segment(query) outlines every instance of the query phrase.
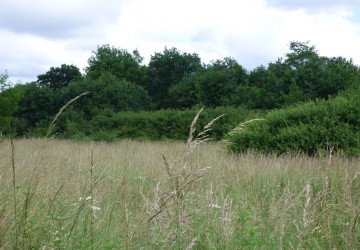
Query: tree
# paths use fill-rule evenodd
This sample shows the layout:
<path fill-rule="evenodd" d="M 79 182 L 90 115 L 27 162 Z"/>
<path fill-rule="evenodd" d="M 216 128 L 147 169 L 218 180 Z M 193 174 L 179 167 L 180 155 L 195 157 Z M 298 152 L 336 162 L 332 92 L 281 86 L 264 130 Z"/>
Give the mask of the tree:
<path fill-rule="evenodd" d="M 250 72 L 249 77 L 249 85 L 253 86 L 262 87 L 268 74 L 267 68 L 265 66 L 261 65 L 262 66 L 259 66 Z"/>
<path fill-rule="evenodd" d="M 217 106 L 234 104 L 234 100 L 238 99 L 236 91 L 239 86 L 244 86 L 248 84 L 248 75 L 246 71 L 242 66 L 238 64 L 236 60 L 231 58 L 225 58 L 222 60 L 217 60 L 212 62 L 201 75 L 201 91 L 200 100 L 204 105 L 213 107 Z"/>
<path fill-rule="evenodd" d="M 179 83 L 183 78 L 191 75 L 197 72 L 203 68 L 202 66 L 200 57 L 196 54 L 184 53 L 175 48 L 167 49 L 166 47 L 163 52 L 155 53 L 151 58 L 148 67 L 148 77 L 146 87 L 153 99 L 158 105 L 160 108 L 164 108 L 169 107 L 168 93 L 170 88 L 175 85 Z"/>
<path fill-rule="evenodd" d="M 201 73 L 197 73 L 183 78 L 179 83 L 170 87 L 169 92 L 169 107 L 177 109 L 186 108 L 190 108 L 195 105 L 200 103 L 200 99 Z"/>
<path fill-rule="evenodd" d="M 292 75 L 296 84 L 304 94 L 306 99 L 311 99 L 320 98 L 327 99 L 329 96 L 338 94 L 341 91 L 358 82 L 359 78 L 359 68 L 353 64 L 352 60 L 347 60 L 341 57 L 335 57 L 331 58 L 320 56 L 314 46 L 308 46 L 309 42 L 304 43 L 298 42 L 290 42 L 290 48 L 291 52 L 287 54 L 287 57 L 284 63 L 287 67 L 287 69 L 292 71 Z M 291 79 L 287 79 L 287 86 L 291 85 Z"/>
<path fill-rule="evenodd" d="M 148 110 L 152 108 L 152 101 L 150 97 L 144 87 L 140 86 L 128 81 L 124 80 L 119 80 L 115 77 L 109 74 L 105 74 L 98 80 L 97 85 L 98 92 L 91 93 L 95 99 L 99 102 L 97 105 L 99 107 L 109 108 L 116 112 L 125 111 L 131 111 Z"/>
<path fill-rule="evenodd" d="M 292 68 L 297 68 L 301 65 L 305 65 L 306 64 L 312 59 L 320 58 L 319 57 L 318 52 L 315 47 L 314 45 L 310 46 L 308 40 L 307 42 L 291 41 L 289 47 L 291 51 L 291 52 L 286 54 L 286 58 L 287 57 L 285 61 L 287 65 L 294 67 Z"/>
<path fill-rule="evenodd" d="M 63 105 L 62 98 L 60 93 L 55 91 L 49 86 L 40 87 L 36 82 L 32 82 L 25 85 L 20 86 L 23 92 L 23 97 L 19 103 L 19 107 L 15 115 L 19 119 L 26 121 L 28 127 L 34 127 L 39 122 L 43 120 L 49 119 L 55 115 Z"/>
<path fill-rule="evenodd" d="M 10 87 L 9 77 L 7 72 L 6 70 L 4 74 L 0 74 L 0 92 L 4 91 L 5 90 Z"/>
<path fill-rule="evenodd" d="M 128 110 L 135 111 L 152 109 L 153 104 L 151 99 L 144 87 L 125 80 L 120 80 L 109 73 L 105 73 L 98 80 L 87 79 L 72 85 L 65 89 L 64 92 L 63 99 L 69 100 L 85 92 L 90 92 L 90 94 L 80 99 L 72 105 L 74 109 L 84 113 L 87 119 L 91 119 L 95 115 L 102 110 L 109 109 L 115 112 L 119 112 Z"/>
<path fill-rule="evenodd" d="M 19 101 L 22 97 L 22 92 L 20 88 L 16 87 L 10 88 L 11 84 L 8 80 L 9 77 L 6 71 L 5 74 L 1 74 L 0 77 L 0 131 L 8 130 L 11 122 L 13 113 L 17 110 Z"/>
<path fill-rule="evenodd" d="M 225 58 L 222 60 L 216 60 L 214 61 L 204 69 L 188 76 L 183 78 L 181 82 L 171 87 L 169 91 L 170 102 L 174 108 L 188 108 L 200 103 L 212 107 L 226 105 L 231 105 L 238 106 L 243 104 L 249 100 L 243 100 L 244 94 L 241 92 L 244 87 L 248 86 L 248 75 L 245 69 L 237 63 L 237 61 L 231 58 Z"/>
<path fill-rule="evenodd" d="M 62 64 L 61 67 L 51 67 L 49 71 L 48 71 L 44 74 L 38 75 L 37 79 L 38 77 L 37 83 L 41 86 L 48 86 L 54 90 L 62 88 L 68 86 L 70 82 L 72 82 L 78 80 L 82 78 L 79 68 L 73 65 L 70 65 Z"/>
<path fill-rule="evenodd" d="M 324 71 L 324 61 L 314 46 L 309 46 L 309 42 L 294 42 L 294 41 L 290 43 L 290 48 L 291 52 L 287 54 L 284 63 L 286 66 L 288 71 L 291 71 L 291 77 L 285 80 L 286 88 L 287 86 L 286 92 L 288 92 L 293 80 L 290 78 L 294 78 L 295 83 L 299 86 L 300 90 L 304 93 L 304 99 L 314 99 L 319 97 L 317 92 L 314 90 L 319 86 L 324 85 L 324 80 L 323 76 L 325 72 Z"/>
<path fill-rule="evenodd" d="M 288 94 L 284 95 L 284 101 L 285 105 L 289 105 L 294 104 L 298 102 L 303 101 L 304 95 L 300 88 L 296 83 L 295 80 L 293 80 L 290 87 L 289 92 Z"/>
<path fill-rule="evenodd" d="M 136 84 L 143 85 L 145 80 L 146 72 L 146 67 L 141 65 L 143 59 L 140 54 L 136 49 L 131 54 L 127 50 L 111 47 L 107 44 L 102 46 L 98 46 L 97 51 L 94 51 L 92 56 L 89 58 L 88 62 L 89 66 L 85 69 L 86 77 L 95 80 L 99 79 L 103 74 L 108 73 L 114 75 L 117 79 L 121 80 L 125 80 Z"/>
<path fill-rule="evenodd" d="M 324 72 L 322 77 L 324 84 L 316 86 L 314 90 L 317 95 L 322 98 L 326 98 L 329 96 L 338 94 L 341 91 L 354 86 L 359 86 L 360 82 L 360 69 L 358 66 L 354 65 L 352 60 L 348 60 L 342 57 L 336 57 L 330 58 L 324 57 L 322 67 Z"/>
<path fill-rule="evenodd" d="M 324 64 L 324 58 L 320 57 L 314 46 L 310 46 L 308 42 L 291 42 L 289 46 L 290 52 L 286 54 L 285 59 L 279 58 L 275 63 L 269 63 L 268 68 L 262 67 L 258 67 L 250 73 L 250 85 L 254 87 L 255 86 L 260 88 L 260 97 L 259 101 L 255 107 L 260 108 L 271 109 L 305 100 L 318 98 L 319 97 L 324 97 L 318 93 L 319 86 L 325 86 L 324 75 L 326 74 Z"/>

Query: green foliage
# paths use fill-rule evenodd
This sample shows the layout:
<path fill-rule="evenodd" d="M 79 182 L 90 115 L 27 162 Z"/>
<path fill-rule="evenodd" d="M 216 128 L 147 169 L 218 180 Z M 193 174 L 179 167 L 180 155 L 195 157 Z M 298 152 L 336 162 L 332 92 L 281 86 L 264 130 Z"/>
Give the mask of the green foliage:
<path fill-rule="evenodd" d="M 286 55 L 285 59 L 280 58 L 274 63 L 269 63 L 268 68 L 261 66 L 250 72 L 249 79 L 250 88 L 255 90 L 248 93 L 258 93 L 254 98 L 255 102 L 245 104 L 250 108 L 273 109 L 308 100 L 313 100 L 317 98 L 326 99 L 337 94 L 341 91 L 345 89 L 359 84 L 359 68 L 353 64 L 352 60 L 347 60 L 341 57 L 333 58 L 323 57 L 319 55 L 314 46 L 309 46 L 307 42 L 290 42 L 290 52 Z"/>
<path fill-rule="evenodd" d="M 198 104 L 202 104 L 208 107 L 226 106 L 231 105 L 236 106 L 240 106 L 244 104 L 243 98 L 246 94 L 244 90 L 248 84 L 248 75 L 244 68 L 231 58 L 225 58 L 222 60 L 218 60 L 214 61 L 204 69 L 189 76 L 184 78 L 181 82 L 171 87 L 169 91 L 169 97 L 172 108 L 188 108 Z"/>
<path fill-rule="evenodd" d="M 180 140 L 185 141 L 188 136 L 190 124 L 198 109 L 186 110 L 181 111 L 177 110 L 144 111 L 136 112 L 129 111 L 125 112 L 115 112 L 110 109 L 101 111 L 88 122 L 81 122 L 82 125 L 78 125 L 76 122 L 82 118 L 70 119 L 66 115 L 59 121 L 62 125 L 58 127 L 59 136 L 66 138 L 81 138 L 85 137 L 96 140 L 112 141 L 116 139 L 123 138 L 156 140 Z M 210 134 L 211 138 L 215 140 L 221 140 L 231 129 L 244 120 L 249 119 L 258 115 L 256 112 L 251 112 L 240 108 L 220 107 L 215 109 L 205 109 L 202 113 L 197 126 L 198 130 L 202 129 L 205 125 L 218 116 L 224 115 L 212 127 Z M 75 127 L 79 128 L 79 135 L 72 129 Z M 69 122 L 71 125 L 69 128 Z"/>
<path fill-rule="evenodd" d="M 83 81 L 72 84 L 66 89 L 64 91 L 64 100 L 69 100 L 82 93 L 87 92 L 91 92 L 88 96 L 77 101 L 74 105 L 76 109 L 83 112 L 90 117 L 94 114 L 96 114 L 98 110 L 105 109 L 111 109 L 116 112 L 125 111 L 135 111 L 152 109 L 153 105 L 152 101 L 146 90 L 141 86 L 124 80 L 120 80 L 111 74 L 105 73 L 99 79 L 95 80 L 86 79 Z"/>
<path fill-rule="evenodd" d="M 70 82 L 79 80 L 83 77 L 82 76 L 79 69 L 75 66 L 74 65 L 70 65 L 62 64 L 61 67 L 51 67 L 49 71 L 48 71 L 44 74 L 39 75 L 38 78 L 37 83 L 41 86 L 48 86 L 54 90 L 62 88 L 68 86 Z"/>
<path fill-rule="evenodd" d="M 321 98 L 325 98 L 329 96 L 329 95 L 333 95 L 337 94 L 341 91 L 351 87 L 359 86 L 360 80 L 360 71 L 359 67 L 353 64 L 352 60 L 347 60 L 341 57 L 337 57 L 329 58 L 323 57 L 324 63 L 324 68 L 322 74 L 322 78 L 324 79 L 323 84 L 319 84 L 316 88 L 317 96 Z"/>
<path fill-rule="evenodd" d="M 103 74 L 107 73 L 113 75 L 120 80 L 125 80 L 134 83 L 142 85 L 144 82 L 146 74 L 146 68 L 140 65 L 143 59 L 137 50 L 134 50 L 131 54 L 127 50 L 111 47 L 107 44 L 102 46 L 98 46 L 97 51 L 94 51 L 92 56 L 89 58 L 88 62 L 89 66 L 85 69 L 86 75 L 89 78 L 95 80 L 99 79 Z"/>
<path fill-rule="evenodd" d="M 200 89 L 201 83 L 201 74 L 199 73 L 188 76 L 184 77 L 179 83 L 170 87 L 169 92 L 169 106 L 172 108 L 190 108 L 200 103 L 201 87 Z"/>
<path fill-rule="evenodd" d="M 229 139 L 232 143 L 229 147 L 231 151 L 238 152 L 244 152 L 248 150 L 252 150 L 267 154 L 304 153 L 311 155 L 319 154 L 331 148 L 347 155 L 360 155 L 360 90 L 352 90 L 351 93 L 347 92 L 340 96 L 327 101 L 321 100 L 307 103 L 271 112 L 261 121 L 255 121 L 245 126 L 245 128 L 231 136 Z"/>
<path fill-rule="evenodd" d="M 90 94 L 78 100 L 73 105 L 73 112 L 80 114 L 82 118 L 74 117 L 77 125 L 73 124 L 71 116 L 69 122 L 65 120 L 59 120 L 57 124 L 62 132 L 67 125 L 65 123 L 73 129 L 78 128 L 78 132 L 69 132 L 69 136 L 73 134 L 79 134 L 82 128 L 84 123 L 96 115 L 102 110 L 109 109 L 115 112 L 126 111 L 131 111 L 148 110 L 153 108 L 153 103 L 146 90 L 141 86 L 123 80 L 119 80 L 112 75 L 106 73 L 96 80 L 86 79 L 72 82 L 69 86 L 62 88 L 62 91 L 56 91 L 49 86 L 40 86 L 35 83 L 20 85 L 16 88 L 10 89 L 2 93 L 3 97 L 0 102 L 10 107 L 15 110 L 17 105 L 7 104 L 4 102 L 11 99 L 4 97 L 16 91 L 23 93 L 21 100 L 19 95 L 19 107 L 14 115 L 15 129 L 19 135 L 23 135 L 31 131 L 37 131 L 36 127 L 40 126 L 39 130 L 43 131 L 42 123 L 48 123 L 67 102 L 77 96 L 85 92 L 90 92 Z M 7 116 L 11 115 L 4 107 L 1 112 L 7 112 Z"/>
<path fill-rule="evenodd" d="M 141 86 L 135 84 L 124 80 L 118 80 L 111 75 L 103 75 L 96 84 L 97 84 L 96 88 L 100 91 L 91 93 L 97 101 L 97 107 L 101 107 L 103 102 L 104 104 L 105 102 L 106 108 L 110 108 L 117 112 L 130 110 L 135 111 L 151 109 L 152 105 L 152 101 L 146 90 Z"/>
<path fill-rule="evenodd" d="M 230 58 L 225 58 L 222 60 L 216 60 L 210 65 L 202 76 L 201 83 L 201 94 L 200 96 L 201 102 L 207 106 L 213 107 L 217 106 L 233 104 L 233 98 L 237 95 L 236 91 L 239 86 L 243 85 L 247 85 L 248 76 L 244 68 L 240 65 L 234 59 Z"/>
<path fill-rule="evenodd" d="M 18 105 L 21 98 L 22 98 L 23 92 L 21 88 L 17 87 L 16 88 L 12 88 L 4 90 L 0 93 L 0 131 L 4 131 L 4 130 L 8 131 L 10 129 L 9 126 L 13 119 L 12 114 L 18 109 Z"/>
<path fill-rule="evenodd" d="M 10 87 L 9 77 L 7 72 L 6 70 L 4 74 L 0 74 L 0 92 L 4 91 L 5 90 Z"/>
<path fill-rule="evenodd" d="M 170 106 L 168 98 L 168 92 L 171 87 L 177 84 L 185 77 L 193 74 L 198 71 L 202 69 L 201 60 L 199 56 L 195 54 L 184 53 L 175 48 L 168 49 L 166 47 L 163 52 L 159 52 L 154 54 L 151 58 L 148 67 L 148 77 L 146 87 L 153 99 L 158 105 L 161 108 L 166 108 Z"/>
<path fill-rule="evenodd" d="M 47 86 L 43 87 L 39 87 L 36 83 L 32 83 L 24 85 L 18 87 L 23 90 L 24 94 L 19 104 L 19 108 L 15 114 L 15 117 L 19 119 L 25 120 L 29 127 L 34 127 L 39 121 L 43 120 L 48 119 L 56 114 L 62 106 L 62 102 L 61 97 L 59 92 L 54 91 L 51 87 Z"/>
<path fill-rule="evenodd" d="M 61 114 L 56 122 L 55 131 L 54 129 L 53 134 L 61 133 L 61 136 L 65 138 L 70 138 L 79 140 L 84 139 L 85 139 L 85 134 L 84 132 L 87 126 L 87 121 L 85 118 L 85 114 L 81 111 L 75 110 L 73 106 L 73 105 L 69 107 Z"/>
<path fill-rule="evenodd" d="M 229 58 L 213 61 L 207 65 L 202 64 L 200 57 L 196 54 L 184 53 L 175 48 L 167 49 L 152 56 L 148 65 L 141 65 L 143 59 L 137 50 L 130 53 L 126 50 L 118 49 L 107 45 L 99 46 L 88 61 L 89 65 L 85 70 L 86 74 L 84 79 L 77 67 L 64 64 L 59 67 L 51 67 L 49 71 L 38 76 L 38 82 L 12 88 L 6 73 L 0 75 L 0 86 L 2 100 L 0 100 L 2 127 L 7 127 L 11 120 L 13 130 L 20 136 L 32 134 L 41 135 L 46 125 L 69 100 L 85 92 L 91 93 L 72 104 L 71 112 L 78 113 L 79 117 L 69 112 L 67 119 L 59 119 L 56 129 L 63 137 L 80 138 L 88 138 L 97 133 L 94 139 L 105 137 L 109 140 L 125 137 L 159 139 L 181 139 L 186 134 L 174 125 L 176 119 L 185 117 L 189 121 L 188 111 L 179 111 L 183 116 L 178 117 L 177 112 L 161 110 L 168 108 L 180 110 L 203 106 L 212 110 L 219 110 L 223 107 L 241 107 L 254 110 L 270 110 L 305 102 L 333 98 L 345 89 L 354 88 L 360 85 L 360 70 L 351 60 L 340 57 L 329 58 L 320 56 L 317 50 L 307 42 L 291 42 L 285 58 L 281 58 L 264 66 L 260 66 L 248 73 L 235 59 Z M 230 130 L 226 127 L 224 131 L 218 133 L 217 139 Z M 156 110 L 151 118 L 145 111 Z M 265 135 L 259 135 L 260 145 L 265 146 L 261 141 Z M 127 119 L 122 125 L 122 115 Z M 110 122 L 99 127 L 103 121 Z M 227 113 L 231 108 L 223 108 Z M 140 131 L 134 131 L 138 126 Z M 127 112 L 126 115 L 118 112 Z M 210 119 L 216 117 L 215 113 Z M 149 130 L 144 126 L 150 126 Z M 160 129 L 155 129 L 157 125 Z"/>
<path fill-rule="evenodd" d="M 4 74 L 0 74 L 0 132 L 4 131 L 7 132 L 13 131 L 10 129 L 10 125 L 14 119 L 13 118 L 12 116 L 14 112 L 18 109 L 18 105 L 21 98 L 23 94 L 23 92 L 20 87 L 17 87 L 11 88 L 11 82 L 9 81 L 9 77 L 6 70 Z"/>
<path fill-rule="evenodd" d="M 284 95 L 284 99 L 285 105 L 289 105 L 297 103 L 301 101 L 302 101 L 304 94 L 303 96 L 303 92 L 300 88 L 296 83 L 295 80 L 292 80 L 290 86 L 288 94 Z"/>

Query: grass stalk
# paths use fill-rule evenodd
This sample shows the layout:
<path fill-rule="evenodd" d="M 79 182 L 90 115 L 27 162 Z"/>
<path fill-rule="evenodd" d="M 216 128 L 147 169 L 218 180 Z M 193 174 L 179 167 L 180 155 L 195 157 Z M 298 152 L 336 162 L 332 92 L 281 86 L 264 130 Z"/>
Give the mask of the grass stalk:
<path fill-rule="evenodd" d="M 13 194 L 14 218 L 15 236 L 14 248 L 18 248 L 18 232 L 17 213 L 17 196 L 16 177 L 15 158 L 15 147 L 13 138 L 11 136 L 10 140 L 11 146 L 11 157 L 12 175 L 12 182 Z"/>
<path fill-rule="evenodd" d="M 56 124 L 56 122 L 58 118 L 68 106 L 77 100 L 81 97 L 90 93 L 91 92 L 85 92 L 77 96 L 69 101 L 62 107 L 61 108 L 58 113 L 57 113 L 49 126 L 46 136 L 48 138 L 51 134 Z"/>
<path fill-rule="evenodd" d="M 346 159 L 334 154 L 329 165 L 326 159 L 301 156 L 267 156 L 249 153 L 241 155 L 230 155 L 218 148 L 223 145 L 199 141 L 200 136 L 193 135 L 193 139 L 188 142 L 151 142 L 124 140 L 113 143 L 91 143 L 56 140 L 30 139 L 20 139 L 0 144 L 0 249 L 160 249 L 356 249 L 360 249 L 359 228 L 360 166 L 357 158 Z M 101 197 L 101 212 L 88 208 L 97 205 Z M 100 182 L 102 174 L 97 166 L 103 166 L 107 176 Z M 52 170 L 45 172 L 41 171 L 42 166 Z"/>
<path fill-rule="evenodd" d="M 90 196 L 92 197 L 91 202 L 91 208 L 95 207 L 94 206 L 94 190 L 95 186 L 94 167 L 94 152 L 93 147 L 91 151 L 90 170 L 90 182 L 91 180 L 90 187 Z M 91 249 L 93 250 L 94 248 L 94 241 L 95 243 L 94 234 L 94 221 L 95 211 L 91 211 L 90 222 L 90 237 Z"/>
<path fill-rule="evenodd" d="M 194 202 L 194 198 L 189 196 L 190 191 L 196 192 L 193 187 L 194 183 L 199 181 L 205 174 L 209 168 L 199 168 L 199 166 L 191 168 L 189 157 L 196 148 L 209 139 L 208 134 L 211 129 L 212 124 L 223 116 L 217 117 L 208 123 L 199 134 L 195 138 L 196 125 L 200 115 L 203 110 L 202 108 L 195 116 L 192 122 L 189 130 L 189 134 L 185 148 L 184 153 L 171 164 L 164 155 L 162 155 L 168 180 L 167 179 L 168 187 L 167 191 L 159 191 L 159 188 L 154 189 L 156 192 L 155 197 L 160 197 L 154 201 L 160 203 L 149 205 L 153 208 L 157 208 L 155 212 L 149 217 L 148 222 L 151 222 L 167 231 L 167 236 L 165 236 L 168 245 L 166 246 L 175 249 L 182 249 L 185 247 L 184 242 L 194 242 L 189 245 L 191 246 L 196 243 L 193 237 L 191 239 L 192 223 L 193 211 L 188 211 L 187 206 Z M 148 205 L 150 199 L 144 197 Z M 157 187 L 161 187 L 159 182 Z"/>

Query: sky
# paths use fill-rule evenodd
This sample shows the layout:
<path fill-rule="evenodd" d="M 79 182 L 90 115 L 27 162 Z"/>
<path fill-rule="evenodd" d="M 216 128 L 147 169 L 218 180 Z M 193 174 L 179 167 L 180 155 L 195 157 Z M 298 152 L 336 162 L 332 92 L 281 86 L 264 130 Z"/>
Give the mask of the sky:
<path fill-rule="evenodd" d="M 144 58 L 144 64 L 148 63 L 152 55 L 165 49 L 174 47 L 183 52 L 198 54 L 204 63 L 227 57 L 232 57 L 249 71 L 261 65 L 266 65 L 289 52 L 289 42 L 294 41 L 308 42 L 316 47 L 321 56 L 341 56 L 353 60 L 355 64 L 360 65 L 360 0 L 150 0 L 0 0 L 0 74 L 7 72 L 12 83 L 36 81 L 39 74 L 44 74 L 52 67 L 59 67 L 63 64 L 75 65 L 82 71 L 88 65 L 87 61 L 98 47 L 105 44 L 131 52 L 137 49 Z"/>

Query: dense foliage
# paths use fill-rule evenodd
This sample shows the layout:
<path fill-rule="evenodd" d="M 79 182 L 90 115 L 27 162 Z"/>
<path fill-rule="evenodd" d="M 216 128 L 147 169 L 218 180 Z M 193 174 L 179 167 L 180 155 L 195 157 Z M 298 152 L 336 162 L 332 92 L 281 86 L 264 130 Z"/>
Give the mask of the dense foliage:
<path fill-rule="evenodd" d="M 38 76 L 38 81 L 14 86 L 8 82 L 6 73 L 1 76 L 0 112 L 1 130 L 7 134 L 14 130 L 18 136 L 37 136 L 44 135 L 50 123 L 59 110 L 72 99 L 85 92 L 90 92 L 70 105 L 57 120 L 56 132 L 58 137 L 69 138 L 85 138 L 111 140 L 124 137 L 150 139 L 186 139 L 186 129 L 197 109 L 205 106 L 213 116 L 204 118 L 204 123 L 220 115 L 217 111 L 222 110 L 228 119 L 221 131 L 217 131 L 212 138 L 221 139 L 233 127 L 247 119 L 255 118 L 261 109 L 263 114 L 273 109 L 280 109 L 300 103 L 309 102 L 308 104 L 291 107 L 298 113 L 299 119 L 287 120 L 288 116 L 284 115 L 282 127 L 287 131 L 293 131 L 294 122 L 300 131 L 306 122 L 301 119 L 310 115 L 306 112 L 336 112 L 328 109 L 328 100 L 332 103 L 341 101 L 332 99 L 346 89 L 356 88 L 360 83 L 359 67 L 350 60 L 340 57 L 329 58 L 320 55 L 316 49 L 307 42 L 290 42 L 289 51 L 285 56 L 265 66 L 261 65 L 249 72 L 231 57 L 213 60 L 208 64 L 204 64 L 196 53 L 185 53 L 175 48 L 165 49 L 152 55 L 147 66 L 142 64 L 143 58 L 137 50 L 130 52 L 107 45 L 99 46 L 89 59 L 83 75 L 76 66 L 63 64 L 59 67 L 51 67 L 49 71 Z M 295 142 L 293 146 L 288 146 L 285 139 L 278 142 L 280 149 L 261 142 L 257 150 L 264 152 L 278 152 L 301 151 L 313 154 L 319 148 L 325 148 L 324 142 L 311 145 L 300 140 Z M 326 145 L 342 148 L 348 147 L 336 137 L 326 136 Z M 234 151 L 241 151 L 256 147 L 249 140 Z M 277 137 L 286 132 L 278 129 L 271 129 L 271 137 Z M 314 117 L 311 121 L 315 130 L 320 128 L 321 121 Z M 345 113 L 351 105 L 333 104 Z M 334 123 L 327 123 L 333 130 L 342 131 Z M 270 122 L 273 115 L 269 115 L 266 122 L 258 123 L 264 126 Z M 305 133 L 303 140 L 317 140 L 314 136 L 307 138 Z M 290 112 L 286 109 L 276 114 Z M 265 128 L 264 133 L 260 137 L 267 137 Z M 351 147 L 355 147 L 357 143 L 353 142 Z"/>
<path fill-rule="evenodd" d="M 84 139 L 97 140 L 113 141 L 119 138 L 128 138 L 146 140 L 180 140 L 185 141 L 188 137 L 190 125 L 198 110 L 197 108 L 186 110 L 169 110 L 143 111 L 137 112 L 133 111 L 115 112 L 111 109 L 106 109 L 100 110 L 89 119 L 86 116 L 84 111 L 79 110 L 75 107 L 71 107 L 63 113 L 57 122 L 53 132 L 56 133 L 58 138 Z M 205 126 L 215 118 L 220 117 L 212 127 L 209 135 L 212 140 L 221 140 L 241 121 L 255 117 L 262 116 L 261 112 L 249 111 L 243 108 L 219 107 L 204 110 L 197 124 L 197 132 L 201 131 Z M 48 123 L 42 123 L 27 132 L 27 135 L 36 136 L 44 136 L 48 129 Z"/>
<path fill-rule="evenodd" d="M 165 48 L 163 53 L 155 53 L 151 58 L 147 69 L 148 73 L 146 87 L 155 102 L 159 108 L 166 108 L 171 106 L 171 100 L 169 100 L 168 92 L 170 88 L 177 85 L 184 77 L 189 76 L 195 74 L 200 71 L 203 67 L 201 63 L 201 60 L 197 54 L 183 53 L 175 48 L 169 49 Z"/>
<path fill-rule="evenodd" d="M 111 74 L 120 80 L 124 80 L 135 83 L 139 84 L 143 84 L 145 79 L 146 73 L 146 68 L 140 64 L 143 59 L 137 50 L 135 50 L 131 53 L 126 50 L 114 48 L 107 44 L 108 45 L 98 46 L 97 51 L 94 51 L 92 56 L 89 58 L 88 62 L 89 66 L 85 69 L 86 77 L 94 80 L 98 79 L 105 73 Z"/>
<path fill-rule="evenodd" d="M 6 74 L 1 74 L 0 77 L 0 131 L 5 130 L 11 132 L 10 124 L 13 119 L 12 115 L 16 110 L 18 108 L 18 104 L 21 98 L 23 93 L 20 88 L 10 88 L 10 84 L 8 80 L 8 76 L 6 72 L 4 73 Z M 2 133 L 0 133 L 1 135 L 2 137 Z"/>
<path fill-rule="evenodd" d="M 37 83 L 41 86 L 48 86 L 54 89 L 60 89 L 60 88 L 68 86 L 71 82 L 76 81 L 82 79 L 82 76 L 80 71 L 76 66 L 72 65 L 70 65 L 62 64 L 61 67 L 51 67 L 49 71 L 44 74 L 39 75 L 38 78 Z"/>
<path fill-rule="evenodd" d="M 337 151 L 348 156 L 360 155 L 360 89 L 352 89 L 335 98 L 327 101 L 323 100 L 312 101 L 283 109 L 273 111 L 267 114 L 263 120 L 256 120 L 242 128 L 240 132 L 236 133 L 229 137 L 230 145 L 230 149 L 235 152 L 243 152 L 251 150 L 263 153 L 274 153 L 279 154 L 300 152 L 311 155 L 320 155 L 326 153 Z"/>

